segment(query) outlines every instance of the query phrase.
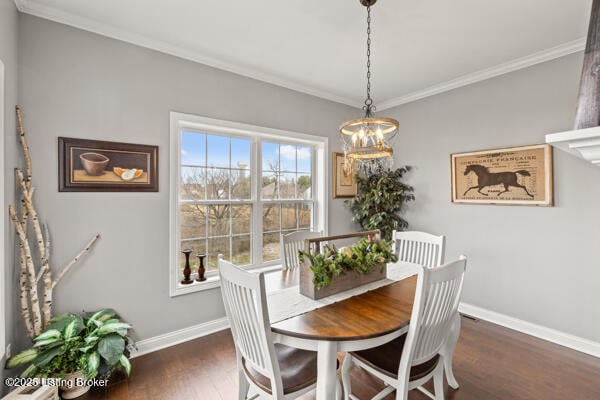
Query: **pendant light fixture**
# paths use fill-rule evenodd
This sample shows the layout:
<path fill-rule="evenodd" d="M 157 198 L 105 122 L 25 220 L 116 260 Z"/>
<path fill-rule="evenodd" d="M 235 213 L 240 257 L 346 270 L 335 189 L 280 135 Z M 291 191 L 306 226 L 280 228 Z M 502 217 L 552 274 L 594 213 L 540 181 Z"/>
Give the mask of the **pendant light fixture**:
<path fill-rule="evenodd" d="M 346 174 L 353 172 L 362 172 L 368 174 L 382 167 L 391 167 L 393 163 L 393 152 L 391 140 L 397 135 L 399 125 L 398 121 L 392 118 L 383 118 L 373 116 L 376 108 L 371 97 L 371 8 L 378 0 L 358 0 L 367 10 L 367 96 L 364 102 L 363 110 L 365 111 L 364 117 L 348 121 L 342 124 L 339 129 L 345 155 L 344 164 L 344 170 Z"/>

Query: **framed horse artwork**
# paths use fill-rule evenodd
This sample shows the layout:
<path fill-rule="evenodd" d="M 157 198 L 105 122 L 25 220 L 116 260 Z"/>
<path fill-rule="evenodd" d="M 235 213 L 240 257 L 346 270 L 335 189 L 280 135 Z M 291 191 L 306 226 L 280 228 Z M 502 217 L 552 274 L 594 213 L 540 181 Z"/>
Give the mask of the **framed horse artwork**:
<path fill-rule="evenodd" d="M 451 172 L 452 202 L 459 203 L 553 206 L 552 146 L 545 144 L 496 149 L 451 154 Z"/>

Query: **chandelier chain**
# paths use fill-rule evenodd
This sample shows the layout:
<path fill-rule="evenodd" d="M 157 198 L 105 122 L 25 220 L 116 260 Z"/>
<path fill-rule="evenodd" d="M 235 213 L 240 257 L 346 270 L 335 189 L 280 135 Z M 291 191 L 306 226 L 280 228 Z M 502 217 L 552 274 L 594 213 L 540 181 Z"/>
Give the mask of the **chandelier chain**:
<path fill-rule="evenodd" d="M 381 168 L 391 168 L 393 164 L 393 155 L 392 142 L 398 130 L 398 121 L 392 118 L 377 118 L 373 115 L 376 110 L 371 97 L 371 46 L 372 42 L 371 31 L 371 24 L 372 20 L 371 7 L 378 0 L 360 0 L 360 4 L 367 8 L 367 41 L 366 79 L 367 77 L 366 97 L 363 108 L 364 114 L 363 118 L 353 119 L 342 124 L 339 129 L 344 152 L 344 171 L 350 171 L 359 172 L 367 176 Z"/>
<path fill-rule="evenodd" d="M 367 7 L 367 97 L 365 101 L 365 105 L 369 108 L 372 104 L 371 93 L 371 62 L 370 58 L 371 54 L 371 7 L 369 4 Z"/>

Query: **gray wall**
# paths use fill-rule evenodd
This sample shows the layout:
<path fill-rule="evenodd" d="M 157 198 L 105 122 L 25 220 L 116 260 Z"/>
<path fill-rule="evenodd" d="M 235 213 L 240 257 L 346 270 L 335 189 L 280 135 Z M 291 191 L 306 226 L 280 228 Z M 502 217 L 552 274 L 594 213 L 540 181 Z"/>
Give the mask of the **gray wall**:
<path fill-rule="evenodd" d="M 352 108 L 163 54 L 27 15 L 20 15 L 19 32 L 19 97 L 26 113 L 26 122 L 32 154 L 38 211 L 49 226 L 54 245 L 53 263 L 55 268 L 67 262 L 98 231 L 103 236 L 94 249 L 56 288 L 56 312 L 87 310 L 103 307 L 113 307 L 135 327 L 137 339 L 144 339 L 225 316 L 218 289 L 173 298 L 169 297 L 168 255 L 169 231 L 169 111 L 176 111 L 275 128 L 331 137 L 330 151 L 337 148 L 336 133 L 339 122 L 357 115 Z M 159 193 L 59 193 L 57 189 L 57 136 L 97 139 L 159 145 Z M 341 200 L 331 200 L 329 207 L 331 232 L 340 232 L 352 227 Z"/>
<path fill-rule="evenodd" d="M 17 101 L 17 49 L 18 15 L 16 8 L 12 0 L 0 0 L 0 60 L 4 63 L 5 71 L 5 92 L 4 105 L 5 123 L 2 138 L 5 150 L 0 162 L 4 163 L 5 172 L 4 183 L 5 197 L 0 200 L 2 206 L 1 217 L 5 222 L 4 226 L 5 248 L 6 254 L 0 262 L 5 274 L 5 282 L 6 332 L 6 343 L 12 343 L 17 336 L 16 309 L 16 296 L 13 290 L 17 286 L 13 266 L 12 246 L 13 242 L 9 227 L 6 211 L 8 203 L 13 202 L 14 195 L 13 184 L 13 169 L 18 161 L 16 156 L 15 115 L 14 108 Z M 0 368 L 0 377 L 2 381 L 7 372 Z M 0 360 L 2 367 L 5 360 Z M 2 385 L 3 390 L 7 389 Z"/>
<path fill-rule="evenodd" d="M 26 15 L 19 16 L 19 100 L 24 107 L 34 162 L 34 181 L 39 211 L 50 227 L 54 242 L 54 266 L 65 264 L 96 231 L 103 234 L 94 251 L 57 287 L 56 308 L 58 312 L 112 306 L 134 325 L 139 340 L 224 316 L 217 289 L 170 299 L 168 292 L 168 161 L 169 110 L 332 137 L 330 150 L 337 149 L 336 133 L 339 122 L 358 114 L 351 108 Z M 596 221 L 600 211 L 600 169 L 556 150 L 554 158 L 555 208 L 459 205 L 450 204 L 449 153 L 543 142 L 545 134 L 570 129 L 573 120 L 582 55 L 573 55 L 386 111 L 400 120 L 402 127 L 396 153 L 400 163 L 415 166 L 408 179 L 416 188 L 417 201 L 410 205 L 407 216 L 412 228 L 448 235 L 448 259 L 467 253 L 469 262 L 464 298 L 467 303 L 600 342 L 600 313 L 596 305 L 600 272 L 593 253 L 600 237 L 600 226 Z M 155 194 L 57 193 L 57 136 L 65 136 L 155 144 L 160 146 L 160 192 Z M 335 233 L 354 228 L 341 200 L 330 200 L 330 232 Z M 6 159 L 9 171 L 19 161 Z M 9 142 L 9 151 L 17 146 Z"/>
<path fill-rule="evenodd" d="M 600 236 L 600 168 L 558 150 L 554 151 L 554 182 L 555 208 L 454 204 L 450 202 L 450 168 L 449 157 L 451 153 L 510 146 L 543 143 L 545 134 L 572 129 L 583 55 L 576 54 L 392 109 L 384 112 L 400 119 L 401 137 L 396 150 L 400 162 L 416 167 L 409 175 L 410 182 L 415 186 L 416 200 L 409 208 L 407 216 L 412 228 L 447 235 L 447 260 L 453 259 L 463 252 L 469 259 L 464 291 L 464 301 L 470 304 L 592 340 L 600 343 L 600 309 L 597 302 L 600 289 L 600 265 L 597 254 Z"/>

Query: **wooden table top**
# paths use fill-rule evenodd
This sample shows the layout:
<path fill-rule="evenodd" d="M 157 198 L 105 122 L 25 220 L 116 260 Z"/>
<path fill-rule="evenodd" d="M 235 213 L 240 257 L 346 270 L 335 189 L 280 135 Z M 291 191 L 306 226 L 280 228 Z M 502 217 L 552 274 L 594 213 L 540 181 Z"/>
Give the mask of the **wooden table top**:
<path fill-rule="evenodd" d="M 272 332 L 307 339 L 345 341 L 366 339 L 381 336 L 399 330 L 409 324 L 414 299 L 417 277 L 413 276 L 391 284 L 303 314 L 272 324 Z"/>

